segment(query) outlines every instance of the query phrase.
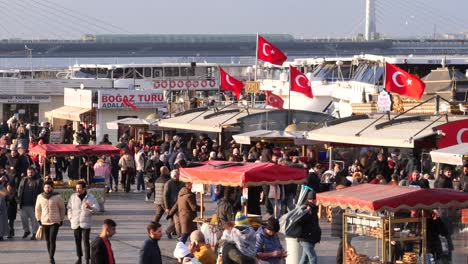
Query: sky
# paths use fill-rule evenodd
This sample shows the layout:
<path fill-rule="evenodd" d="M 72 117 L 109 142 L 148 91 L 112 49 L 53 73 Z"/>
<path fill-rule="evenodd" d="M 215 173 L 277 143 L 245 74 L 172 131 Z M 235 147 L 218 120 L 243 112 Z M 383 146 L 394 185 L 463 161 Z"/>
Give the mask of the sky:
<path fill-rule="evenodd" d="M 364 31 L 365 17 L 365 0 L 294 0 L 290 1 L 268 0 L 184 0 L 172 1 L 150 0 L 23 0 L 0 0 L 0 38 L 78 38 L 85 33 L 96 34 L 127 33 L 138 34 L 229 34 L 282 33 L 291 34 L 298 38 L 351 38 Z M 468 0 L 376 0 L 377 31 L 382 35 L 395 38 L 432 36 L 434 32 L 439 33 L 453 33 L 468 32 L 468 16 L 464 14 L 468 9 Z"/>

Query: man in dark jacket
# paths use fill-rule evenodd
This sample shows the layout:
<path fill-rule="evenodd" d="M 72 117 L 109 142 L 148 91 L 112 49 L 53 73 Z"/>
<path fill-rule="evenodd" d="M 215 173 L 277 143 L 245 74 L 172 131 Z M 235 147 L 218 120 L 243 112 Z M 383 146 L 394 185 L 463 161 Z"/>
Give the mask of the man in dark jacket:
<path fill-rule="evenodd" d="M 25 238 L 31 234 L 31 230 L 29 227 L 29 219 L 31 222 L 33 235 L 30 239 L 34 240 L 36 232 L 38 228 L 38 221 L 35 216 L 35 206 L 37 197 L 42 191 L 44 182 L 42 178 L 36 178 L 36 173 L 34 168 L 31 167 L 27 169 L 27 177 L 23 177 L 19 185 L 18 192 L 18 200 L 20 211 L 21 218 L 24 232 L 23 238 Z"/>
<path fill-rule="evenodd" d="M 387 161 L 382 153 L 381 153 L 377 155 L 377 160 L 376 160 L 372 163 L 370 168 L 368 172 L 369 178 L 373 179 L 378 175 L 383 175 L 385 179 L 388 183 L 391 179 L 391 172 L 389 167 L 388 166 L 388 161 Z"/>
<path fill-rule="evenodd" d="M 176 204 L 179 192 L 185 184 L 179 181 L 179 176 L 178 171 L 174 171 L 174 173 L 171 172 L 171 180 L 167 181 L 164 186 L 163 194 L 163 198 L 165 211 L 168 216 L 171 208 Z M 179 236 L 180 232 L 180 224 L 177 213 L 171 218 L 169 218 L 169 225 L 166 230 L 166 234 L 173 234 L 175 231 Z M 168 235 L 169 239 L 172 237 Z"/>
<path fill-rule="evenodd" d="M 435 182 L 435 188 L 444 188 L 453 189 L 452 175 L 452 171 L 450 167 L 446 167 L 443 171 L 443 175 L 440 176 Z"/>
<path fill-rule="evenodd" d="M 320 242 L 321 238 L 321 230 L 319 225 L 318 216 L 318 209 L 315 203 L 315 193 L 311 191 L 307 197 L 307 213 L 301 219 L 299 223 L 302 227 L 301 234 L 298 238 L 298 240 L 303 249 L 302 258 L 301 256 L 300 264 L 307 264 L 305 263 L 317 264 L 318 260 L 317 255 L 314 248 L 316 243 Z"/>
<path fill-rule="evenodd" d="M 162 229 L 160 224 L 156 222 L 152 222 L 147 226 L 148 238 L 144 242 L 142 248 L 140 249 L 139 264 L 162 264 L 162 259 L 160 249 L 158 243 L 162 236 Z"/>
<path fill-rule="evenodd" d="M 116 232 L 116 223 L 110 219 L 105 219 L 102 226 L 102 230 L 99 236 L 92 242 L 91 247 L 91 264 L 114 264 L 115 262 L 114 256 L 111 245 L 108 239 L 113 236 Z"/>

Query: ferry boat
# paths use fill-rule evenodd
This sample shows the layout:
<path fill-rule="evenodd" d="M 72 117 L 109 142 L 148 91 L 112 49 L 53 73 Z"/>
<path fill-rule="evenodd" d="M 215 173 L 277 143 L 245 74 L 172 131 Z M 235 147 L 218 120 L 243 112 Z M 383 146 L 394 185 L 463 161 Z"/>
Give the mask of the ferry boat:
<path fill-rule="evenodd" d="M 426 82 L 426 89 L 424 99 L 437 94 L 447 94 L 451 87 L 455 85 L 456 91 L 453 97 L 444 96 L 446 100 L 459 101 L 467 101 L 466 95 L 468 84 L 468 56 L 382 56 L 366 54 L 350 57 L 324 58 L 310 58 L 296 59 L 292 62 L 286 63 L 281 67 L 265 64 L 263 67 L 267 73 L 267 79 L 259 80 L 261 90 L 270 90 L 284 98 L 284 108 L 313 111 L 320 112 L 327 112 L 337 117 L 344 117 L 368 111 L 374 111 L 379 93 L 383 90 L 384 61 L 393 64 L 412 74 L 419 76 Z M 298 68 L 307 76 L 310 81 L 314 95 L 313 99 L 308 98 L 299 93 L 289 92 L 288 70 L 290 64 Z M 418 104 L 416 100 L 405 98 L 401 100 L 414 104 Z M 445 72 L 445 74 L 433 74 L 436 72 Z M 444 87 L 439 85 L 445 83 Z M 363 108 L 357 111 L 359 107 Z"/>

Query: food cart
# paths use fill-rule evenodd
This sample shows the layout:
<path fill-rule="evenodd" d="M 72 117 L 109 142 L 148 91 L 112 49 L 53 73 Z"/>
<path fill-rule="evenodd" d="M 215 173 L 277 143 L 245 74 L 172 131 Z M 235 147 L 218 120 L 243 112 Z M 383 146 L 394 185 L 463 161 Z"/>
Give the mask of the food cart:
<path fill-rule="evenodd" d="M 361 236 L 375 239 L 375 257 L 369 257 L 358 252 L 351 244 L 343 242 L 343 257 L 346 263 L 385 263 L 391 260 L 395 243 L 414 243 L 421 247 L 422 257 L 422 263 L 426 263 L 426 218 L 421 216 L 413 218 L 400 218 L 395 213 L 404 211 L 417 210 L 429 210 L 437 208 L 463 208 L 468 206 L 468 194 L 448 189 L 420 189 L 408 187 L 399 187 L 387 185 L 371 184 L 361 184 L 355 186 L 333 191 L 317 194 L 318 203 L 325 206 L 338 207 L 353 210 L 343 214 L 343 241 L 351 241 L 351 237 Z M 398 263 L 417 263 L 418 253 L 414 252 L 406 252 Z M 402 224 L 411 225 L 412 229 L 401 229 Z"/>
<path fill-rule="evenodd" d="M 184 168 L 180 168 L 180 180 L 184 182 L 189 182 L 201 184 L 212 184 L 235 187 L 240 187 L 244 188 L 252 186 L 258 186 L 266 184 L 274 185 L 295 183 L 299 184 L 305 182 L 306 178 L 306 170 L 284 166 L 277 165 L 272 163 L 250 163 L 218 161 L 209 161 L 200 167 Z M 203 194 L 200 199 L 203 206 Z M 200 214 L 203 219 L 203 209 Z"/>
<path fill-rule="evenodd" d="M 52 156 L 74 156 L 83 155 L 87 156 L 92 155 L 105 155 L 118 154 L 120 150 L 114 146 L 110 145 L 83 145 L 61 144 L 44 144 L 33 147 L 29 152 L 30 155 L 39 155 L 39 158 L 42 159 L 45 165 L 45 159 Z M 69 181 L 67 187 L 65 184 L 54 181 L 56 186 L 55 190 L 61 194 L 65 201 L 74 193 L 75 182 Z M 100 204 L 102 211 L 104 207 L 105 193 L 103 186 L 95 185 L 87 190 L 94 195 Z M 46 175 L 46 165 L 43 170 L 44 178 Z"/>

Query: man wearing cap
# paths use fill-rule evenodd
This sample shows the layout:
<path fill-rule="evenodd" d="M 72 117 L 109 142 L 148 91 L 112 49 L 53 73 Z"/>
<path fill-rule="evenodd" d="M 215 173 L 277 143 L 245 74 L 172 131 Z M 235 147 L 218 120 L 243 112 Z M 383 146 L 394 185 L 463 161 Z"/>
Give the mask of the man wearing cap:
<path fill-rule="evenodd" d="M 14 182 L 15 186 L 17 189 L 21 180 L 21 176 L 20 176 L 18 168 L 19 168 L 20 161 L 16 146 L 11 144 L 10 149 L 10 153 L 6 154 L 7 160 L 6 169 L 7 167 L 8 176 L 10 180 Z"/>
<path fill-rule="evenodd" d="M 42 178 L 36 178 L 36 172 L 34 168 L 31 167 L 27 169 L 27 177 L 23 177 L 19 185 L 18 192 L 18 200 L 20 211 L 21 219 L 23 227 L 24 233 L 23 238 L 27 237 L 31 234 L 31 230 L 29 226 L 29 221 L 31 221 L 32 231 L 33 235 L 30 239 L 34 240 L 36 232 L 38 228 L 38 223 L 36 218 L 34 209 L 38 195 L 42 192 L 44 182 Z"/>
<path fill-rule="evenodd" d="M 277 234 L 280 228 L 278 220 L 273 217 L 270 217 L 267 222 L 266 226 L 258 230 L 256 236 L 256 245 L 255 243 L 256 251 L 256 255 L 258 259 L 258 264 L 280 264 L 287 254 L 280 242 L 279 238 Z"/>
<path fill-rule="evenodd" d="M 225 242 L 222 248 L 222 264 L 232 264 L 237 263 L 252 264 L 256 263 L 256 246 L 255 248 L 256 236 L 255 232 L 249 224 L 248 219 L 241 212 L 237 212 L 235 219 L 235 226 L 232 228 L 230 236 L 232 240 L 225 241 Z"/>

